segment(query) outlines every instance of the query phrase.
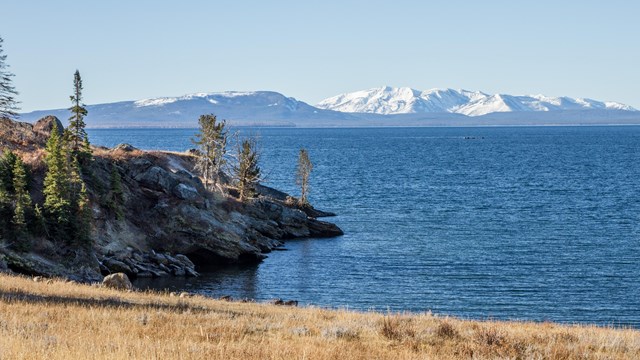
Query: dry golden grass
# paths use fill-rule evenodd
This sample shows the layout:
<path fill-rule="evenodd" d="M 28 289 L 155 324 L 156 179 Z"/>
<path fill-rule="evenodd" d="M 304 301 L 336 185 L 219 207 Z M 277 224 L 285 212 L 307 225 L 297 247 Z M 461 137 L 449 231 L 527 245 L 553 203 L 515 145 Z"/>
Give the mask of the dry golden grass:
<path fill-rule="evenodd" d="M 503 359 L 640 359 L 640 331 L 628 329 L 613 329 L 588 326 L 563 326 L 549 323 L 489 322 L 467 321 L 424 314 L 391 315 L 310 308 L 295 308 L 261 304 L 217 301 L 201 297 L 179 298 L 161 294 L 132 292 L 128 293 L 59 281 L 37 282 L 25 277 L 0 275 L 0 359 L 188 359 L 195 358 L 220 359 Z"/>

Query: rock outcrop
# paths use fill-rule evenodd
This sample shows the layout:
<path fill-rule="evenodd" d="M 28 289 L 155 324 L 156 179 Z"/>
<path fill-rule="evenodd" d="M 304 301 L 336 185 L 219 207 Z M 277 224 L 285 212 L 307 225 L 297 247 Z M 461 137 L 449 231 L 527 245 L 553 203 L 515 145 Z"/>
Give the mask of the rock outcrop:
<path fill-rule="evenodd" d="M 282 245 L 284 240 L 303 237 L 332 237 L 341 235 L 342 231 L 335 225 L 315 218 L 330 215 L 308 207 L 300 208 L 286 193 L 260 185 L 258 198 L 242 203 L 232 196 L 234 190 L 223 177 L 220 192 L 207 192 L 194 169 L 196 159 L 194 153 L 152 152 L 141 151 L 130 145 L 121 145 L 111 149 L 95 147 L 93 160 L 84 179 L 88 189 L 93 211 L 93 228 L 94 248 L 85 253 L 41 239 L 38 248 L 46 251 L 22 254 L 0 246 L 0 254 L 5 253 L 6 268 L 34 275 L 52 275 L 94 280 L 100 276 L 120 272 L 132 277 L 197 276 L 199 270 L 234 263 L 262 261 L 270 251 Z M 31 167 L 41 169 L 34 172 L 32 183 L 32 196 L 36 202 L 42 202 L 43 148 L 56 118 L 48 117 L 33 125 L 0 119 L 0 151 L 10 149 L 22 154 L 38 153 L 39 157 L 31 156 Z M 119 217 L 105 199 L 109 196 L 113 170 L 121 177 L 122 198 L 121 213 L 125 216 Z M 56 266 L 64 262 L 66 267 Z"/>

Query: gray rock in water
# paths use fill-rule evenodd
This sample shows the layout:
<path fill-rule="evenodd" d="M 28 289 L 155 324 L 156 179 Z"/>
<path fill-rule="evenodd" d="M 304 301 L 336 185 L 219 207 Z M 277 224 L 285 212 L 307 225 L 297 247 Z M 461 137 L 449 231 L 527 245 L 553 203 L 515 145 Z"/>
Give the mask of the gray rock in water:
<path fill-rule="evenodd" d="M 191 277 L 198 277 L 200 274 L 193 269 L 191 268 L 185 268 L 186 276 Z"/>
<path fill-rule="evenodd" d="M 158 264 L 166 265 L 170 263 L 169 262 L 168 258 L 164 255 L 160 253 L 156 253 L 156 252 L 152 250 L 150 254 L 150 258 L 151 258 Z"/>
<path fill-rule="evenodd" d="M 127 275 L 123 273 L 116 273 L 107 276 L 104 278 L 102 283 L 104 287 L 120 290 L 133 290 L 133 287 Z"/>
<path fill-rule="evenodd" d="M 174 258 L 179 261 L 185 266 L 191 268 L 195 268 L 195 266 L 193 262 L 186 256 L 182 254 L 177 254 L 173 256 L 175 257 Z"/>
<path fill-rule="evenodd" d="M 186 271 L 182 268 L 176 265 L 171 264 L 170 266 L 172 270 L 173 275 L 178 277 L 182 277 L 186 276 Z"/>

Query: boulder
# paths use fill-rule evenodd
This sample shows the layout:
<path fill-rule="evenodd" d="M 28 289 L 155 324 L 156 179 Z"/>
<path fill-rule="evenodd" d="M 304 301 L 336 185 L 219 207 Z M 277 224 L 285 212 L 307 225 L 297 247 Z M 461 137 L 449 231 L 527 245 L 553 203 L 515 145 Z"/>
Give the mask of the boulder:
<path fill-rule="evenodd" d="M 152 251 L 150 255 L 150 258 L 154 260 L 157 264 L 165 265 L 169 264 L 169 262 L 168 258 L 164 255 L 160 253 L 155 253 L 157 252 Z"/>
<path fill-rule="evenodd" d="M 127 275 L 123 273 L 116 273 L 107 276 L 104 278 L 102 283 L 104 287 L 109 288 L 120 290 L 133 290 L 133 286 L 129 279 Z"/>
<path fill-rule="evenodd" d="M 64 127 L 60 120 L 54 116 L 46 116 L 35 123 L 33 127 L 34 132 L 44 136 L 49 137 L 53 128 L 54 123 L 57 124 L 58 131 L 61 136 L 63 133 Z"/>
<path fill-rule="evenodd" d="M 159 264 L 158 267 L 161 270 L 168 273 L 173 273 L 173 272 L 168 266 L 163 264 Z"/>
<path fill-rule="evenodd" d="M 129 266 L 123 262 L 112 258 L 108 258 L 104 260 L 102 264 L 112 273 L 121 273 L 132 274 L 133 272 L 130 266 Z"/>
<path fill-rule="evenodd" d="M 162 270 L 159 270 L 154 273 L 153 273 L 155 277 L 169 277 L 170 275 L 169 273 Z"/>
<path fill-rule="evenodd" d="M 185 269 L 186 276 L 191 277 L 198 277 L 200 274 L 193 269 L 191 268 L 185 268 L 184 271 Z"/>
<path fill-rule="evenodd" d="M 173 194 L 180 199 L 189 201 L 193 201 L 199 197 L 198 191 L 193 187 L 182 183 L 179 183 L 173 190 Z"/>
<path fill-rule="evenodd" d="M 195 268 L 195 266 L 193 262 L 186 256 L 182 254 L 177 254 L 173 257 L 186 267 L 191 268 Z"/>
<path fill-rule="evenodd" d="M 186 276 L 186 271 L 182 268 L 176 265 L 171 264 L 170 266 L 172 270 L 173 275 L 178 277 L 182 277 Z"/>
<path fill-rule="evenodd" d="M 7 264 L 6 261 L 2 255 L 0 255 L 0 273 L 5 272 L 9 272 L 9 269 Z"/>
<path fill-rule="evenodd" d="M 131 145 L 126 143 L 121 143 L 113 148 L 114 151 L 121 150 L 119 151 L 130 152 L 137 150 L 139 150 L 138 149 Z"/>
<path fill-rule="evenodd" d="M 344 235 L 343 231 L 339 227 L 332 223 L 321 221 L 313 220 L 308 223 L 310 234 L 310 236 L 315 237 L 334 237 Z"/>
<path fill-rule="evenodd" d="M 166 193 L 171 193 L 173 188 L 177 185 L 178 181 L 174 177 L 174 175 L 161 167 L 157 166 L 152 166 L 152 167 L 136 176 L 135 180 L 139 182 L 141 186 L 154 190 L 158 191 L 162 191 Z"/>

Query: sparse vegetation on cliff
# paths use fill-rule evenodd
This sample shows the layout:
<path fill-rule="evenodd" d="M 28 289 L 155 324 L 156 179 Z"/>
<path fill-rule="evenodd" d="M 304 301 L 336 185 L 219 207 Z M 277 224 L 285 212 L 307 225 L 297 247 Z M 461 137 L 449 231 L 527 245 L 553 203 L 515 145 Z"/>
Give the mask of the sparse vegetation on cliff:
<path fill-rule="evenodd" d="M 216 116 L 212 114 L 200 115 L 198 122 L 200 127 L 199 133 L 193 141 L 198 147 L 198 158 L 197 167 L 204 181 L 204 185 L 207 190 L 214 190 L 223 167 L 226 163 L 226 149 L 228 138 L 228 134 L 225 121 L 218 121 Z"/>
<path fill-rule="evenodd" d="M 198 156 L 192 153 L 144 152 L 124 144 L 113 149 L 93 148 L 92 160 L 82 165 L 60 132 L 61 124 L 51 116 L 31 125 L 0 118 L 0 148 L 12 164 L 0 177 L 10 179 L 11 192 L 3 185 L 0 192 L 0 211 L 7 223 L 0 231 L 0 261 L 4 258 L 13 271 L 32 275 L 65 276 L 80 280 L 94 280 L 113 272 L 123 272 L 132 277 L 197 276 L 194 266 L 217 266 L 230 263 L 262 261 L 272 249 L 281 245 L 283 239 L 305 237 L 329 237 L 341 235 L 341 230 L 332 224 L 320 221 L 284 201 L 287 195 L 254 183 L 253 198 L 249 199 L 248 192 L 244 192 L 246 202 L 238 201 L 237 187 L 226 174 L 219 177 L 215 191 L 206 189 L 197 167 Z M 27 207 L 26 197 L 15 197 L 13 174 L 17 157 L 23 159 L 32 176 L 28 182 L 32 205 L 23 213 L 28 233 L 17 241 L 8 231 L 18 227 L 23 230 L 22 209 Z M 172 261 L 185 254 L 188 261 Z M 22 206 L 15 207 L 17 198 L 23 199 Z M 17 212 L 16 222 L 11 222 Z"/>

